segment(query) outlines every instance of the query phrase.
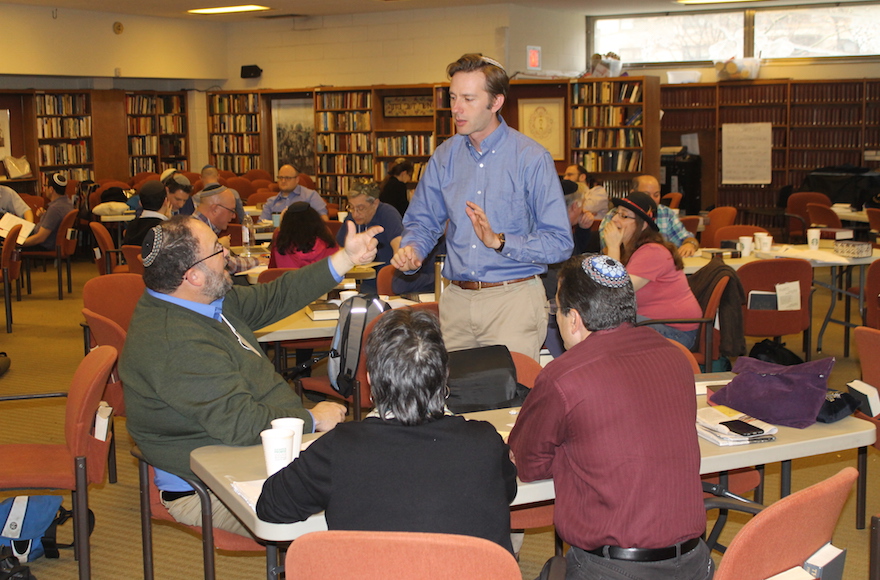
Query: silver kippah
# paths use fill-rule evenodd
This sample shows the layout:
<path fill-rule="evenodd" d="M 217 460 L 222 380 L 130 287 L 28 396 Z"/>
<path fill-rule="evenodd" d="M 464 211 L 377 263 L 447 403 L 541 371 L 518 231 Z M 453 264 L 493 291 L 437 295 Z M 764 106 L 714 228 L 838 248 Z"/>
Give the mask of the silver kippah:
<path fill-rule="evenodd" d="M 150 229 L 147 233 L 143 241 L 141 254 L 143 259 L 143 263 L 144 267 L 148 267 L 152 265 L 162 248 L 164 233 L 161 225 L 157 225 Z"/>
<path fill-rule="evenodd" d="M 506 71 L 502 65 L 497 61 L 496 60 L 486 56 L 481 55 L 481 60 L 486 63 L 497 67 L 506 73 Z"/>
<path fill-rule="evenodd" d="M 621 288 L 627 286 L 630 282 L 629 276 L 623 265 L 618 261 L 608 256 L 595 254 L 583 258 L 582 267 L 583 271 L 593 280 L 600 285 L 611 288 Z"/>

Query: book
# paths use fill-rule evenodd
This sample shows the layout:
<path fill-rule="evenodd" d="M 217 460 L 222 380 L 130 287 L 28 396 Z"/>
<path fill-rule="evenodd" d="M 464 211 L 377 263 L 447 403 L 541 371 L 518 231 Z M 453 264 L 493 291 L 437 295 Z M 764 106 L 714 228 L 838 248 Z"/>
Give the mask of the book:
<path fill-rule="evenodd" d="M 696 395 L 703 395 L 707 394 L 707 388 L 711 386 L 723 386 L 729 383 L 736 375 L 731 372 L 714 372 L 712 373 L 704 373 L 695 375 L 695 381 Z"/>
<path fill-rule="evenodd" d="M 717 258 L 726 259 L 741 258 L 741 251 L 737 250 L 717 248 L 702 248 L 700 251 L 700 257 L 710 259 Z"/>
<path fill-rule="evenodd" d="M 825 227 L 820 229 L 820 239 L 842 240 L 854 238 L 854 233 L 852 229 L 844 228 L 833 228 Z"/>
<path fill-rule="evenodd" d="M 774 575 L 765 580 L 812 580 L 814 577 L 809 574 L 803 567 L 796 566 L 787 570 Z"/>
<path fill-rule="evenodd" d="M 105 401 L 101 401 L 95 415 L 94 432 L 94 437 L 100 441 L 106 441 L 107 435 L 109 431 L 109 423 L 113 408 Z"/>
<path fill-rule="evenodd" d="M 842 549 L 827 543 L 805 561 L 803 568 L 809 573 L 811 577 L 823 580 L 842 580 L 845 562 L 846 553 L 846 549 Z"/>
<path fill-rule="evenodd" d="M 306 313 L 309 318 L 316 321 L 333 320 L 339 320 L 339 305 L 329 301 L 327 302 L 314 302 L 305 307 Z"/>
<path fill-rule="evenodd" d="M 749 292 L 747 308 L 750 310 L 778 310 L 778 297 L 776 292 L 766 291 L 760 291 L 754 290 Z"/>
<path fill-rule="evenodd" d="M 35 224 L 19 217 L 7 211 L 0 220 L 0 237 L 5 238 L 7 237 L 10 230 L 17 225 L 21 225 L 21 229 L 16 243 L 20 245 L 29 237 L 35 226 Z"/>
<path fill-rule="evenodd" d="M 854 380 L 846 384 L 849 393 L 860 402 L 859 410 L 872 417 L 880 416 L 880 394 L 878 394 L 878 389 L 860 380 Z"/>

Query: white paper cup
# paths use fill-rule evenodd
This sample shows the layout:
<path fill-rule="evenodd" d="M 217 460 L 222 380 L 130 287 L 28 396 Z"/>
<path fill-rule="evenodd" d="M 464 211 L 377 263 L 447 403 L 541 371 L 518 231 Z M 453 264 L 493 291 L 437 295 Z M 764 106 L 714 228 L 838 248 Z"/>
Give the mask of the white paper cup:
<path fill-rule="evenodd" d="M 344 222 L 348 215 L 348 212 L 344 211 L 340 211 L 338 212 L 338 216 L 337 218 L 339 222 Z"/>
<path fill-rule="evenodd" d="M 358 293 L 357 291 L 346 290 L 340 292 L 340 300 L 344 302 L 345 301 L 350 298 L 355 296 L 359 294 Z"/>
<path fill-rule="evenodd" d="M 302 444 L 302 440 L 304 427 L 304 420 L 300 418 L 289 417 L 285 418 L 278 418 L 271 421 L 272 429 L 289 429 L 293 432 L 292 447 L 292 454 L 291 461 L 299 457 Z"/>
<path fill-rule="evenodd" d="M 740 248 L 742 252 L 742 257 L 749 257 L 752 251 L 753 245 L 753 240 L 751 236 L 740 236 L 739 239 Z"/>
<path fill-rule="evenodd" d="M 807 230 L 807 238 L 810 251 L 811 250 L 818 250 L 820 241 L 821 234 L 821 230 L 818 228 L 811 228 Z"/>
<path fill-rule="evenodd" d="M 261 431 L 261 435 L 267 472 L 267 476 L 270 476 L 287 466 L 292 460 L 294 432 L 289 429 L 279 429 L 274 428 Z"/>
<path fill-rule="evenodd" d="M 772 246 L 773 238 L 774 237 L 767 235 L 764 236 L 759 239 L 760 243 L 760 251 L 770 251 Z"/>

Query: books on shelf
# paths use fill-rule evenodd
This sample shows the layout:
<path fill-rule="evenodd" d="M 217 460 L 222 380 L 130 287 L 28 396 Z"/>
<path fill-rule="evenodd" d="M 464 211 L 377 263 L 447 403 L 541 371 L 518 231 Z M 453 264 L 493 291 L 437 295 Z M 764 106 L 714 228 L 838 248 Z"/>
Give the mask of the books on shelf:
<path fill-rule="evenodd" d="M 880 394 L 878 394 L 878 389 L 860 380 L 854 380 L 846 384 L 849 393 L 860 402 L 859 410 L 873 418 L 880 414 Z M 0 227 L 2 227 L 2 221 L 0 221 Z"/>

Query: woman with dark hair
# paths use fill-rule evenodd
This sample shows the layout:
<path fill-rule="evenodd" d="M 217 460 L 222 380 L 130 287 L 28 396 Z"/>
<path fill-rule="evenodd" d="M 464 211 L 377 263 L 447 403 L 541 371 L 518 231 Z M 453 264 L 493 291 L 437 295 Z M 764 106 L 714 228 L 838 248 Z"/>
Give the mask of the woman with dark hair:
<path fill-rule="evenodd" d="M 605 253 L 624 264 L 631 278 L 636 294 L 638 320 L 694 318 L 702 318 L 702 311 L 688 284 L 683 268 L 682 260 L 675 247 L 664 239 L 654 220 L 657 210 L 655 202 L 646 193 L 634 192 L 625 198 L 611 200 L 616 207 L 614 215 L 603 232 L 606 242 Z M 649 325 L 662 334 L 692 349 L 698 333 L 699 324 Z"/>
<path fill-rule="evenodd" d="M 318 212 L 306 202 L 295 202 L 285 210 L 280 226 L 274 235 L 271 247 L 270 268 L 300 268 L 318 261 L 333 254 L 338 249 L 336 241 Z"/>
<path fill-rule="evenodd" d="M 256 508 L 257 515 L 265 521 L 283 523 L 299 521 L 324 510 L 329 529 L 426 532 L 468 535 L 488 539 L 511 551 L 509 503 L 516 495 L 516 470 L 509 457 L 509 448 L 490 424 L 449 414 L 445 406 L 448 359 L 437 318 L 431 313 L 402 308 L 383 313 L 366 341 L 367 369 L 376 409 L 363 421 L 342 423 L 316 440 L 294 462 L 266 480 Z"/>
<path fill-rule="evenodd" d="M 392 206 L 400 212 L 401 218 L 405 213 L 409 204 L 406 184 L 411 181 L 414 168 L 412 163 L 400 157 L 388 171 L 388 176 L 383 184 L 379 200 Z"/>

